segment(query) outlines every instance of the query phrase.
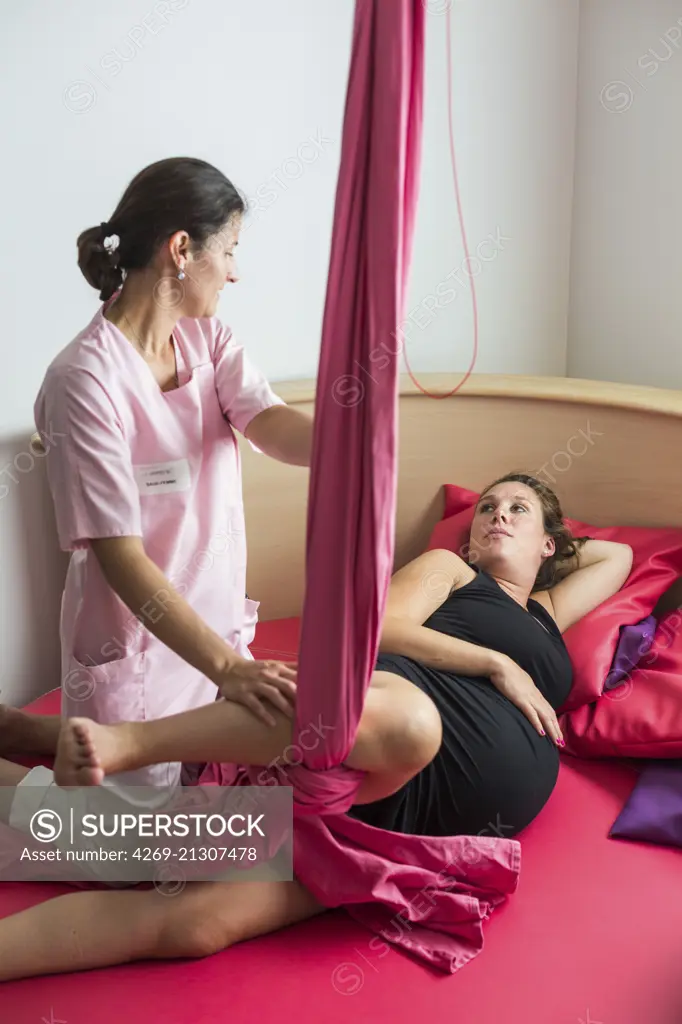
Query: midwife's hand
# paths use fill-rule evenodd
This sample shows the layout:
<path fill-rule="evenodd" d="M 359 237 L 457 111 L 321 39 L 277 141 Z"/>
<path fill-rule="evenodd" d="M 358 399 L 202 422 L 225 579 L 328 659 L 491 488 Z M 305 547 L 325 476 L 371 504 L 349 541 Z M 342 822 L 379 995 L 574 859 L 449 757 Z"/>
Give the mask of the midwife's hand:
<path fill-rule="evenodd" d="M 555 711 L 536 686 L 529 674 L 511 659 L 504 655 L 499 655 L 496 666 L 490 675 L 491 682 L 508 700 L 519 708 L 541 735 L 548 734 L 557 745 L 563 746 L 564 742 Z"/>
<path fill-rule="evenodd" d="M 224 699 L 239 703 L 249 708 L 259 719 L 272 726 L 276 726 L 276 721 L 265 705 L 269 703 L 289 717 L 293 717 L 293 706 L 295 701 L 297 676 L 295 663 L 288 663 L 280 661 L 262 661 L 246 659 L 241 659 L 233 665 L 224 670 L 216 681 L 221 695 Z"/>

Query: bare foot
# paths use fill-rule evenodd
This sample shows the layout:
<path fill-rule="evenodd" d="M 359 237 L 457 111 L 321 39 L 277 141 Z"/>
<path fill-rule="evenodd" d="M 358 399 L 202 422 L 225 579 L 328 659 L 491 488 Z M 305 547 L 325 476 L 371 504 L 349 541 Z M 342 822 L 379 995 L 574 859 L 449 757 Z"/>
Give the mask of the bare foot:
<path fill-rule="evenodd" d="M 63 722 L 59 737 L 54 768 L 54 775 L 57 785 L 64 787 L 96 786 L 101 784 L 106 774 L 96 746 L 99 731 L 106 732 L 107 728 L 98 725 L 89 719 L 81 718 L 72 718 Z M 103 745 L 106 747 L 106 739 Z"/>

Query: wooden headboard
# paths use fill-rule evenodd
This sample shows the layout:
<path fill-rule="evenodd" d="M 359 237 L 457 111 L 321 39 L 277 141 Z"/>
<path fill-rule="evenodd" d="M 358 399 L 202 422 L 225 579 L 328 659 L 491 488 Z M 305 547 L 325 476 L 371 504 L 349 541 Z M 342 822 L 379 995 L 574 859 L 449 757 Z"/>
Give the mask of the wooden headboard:
<path fill-rule="evenodd" d="M 438 399 L 423 394 L 407 377 L 401 379 L 399 407 L 399 471 L 395 569 L 422 552 L 443 507 L 442 484 L 451 483 L 478 490 L 506 471 L 521 470 L 536 474 L 556 490 L 566 514 L 600 525 L 682 525 L 682 470 L 679 463 L 682 440 L 682 392 L 568 378 L 473 375 L 455 396 Z M 248 547 L 248 594 L 261 602 L 260 617 L 264 620 L 301 614 L 304 583 L 304 563 L 308 470 L 283 465 L 254 452 L 241 438 Z M 282 399 L 305 410 L 313 410 L 315 381 L 273 384 Z M 435 394 L 451 391 L 461 378 L 455 375 L 426 374 L 419 377 L 422 387 Z"/>
<path fill-rule="evenodd" d="M 520 470 L 537 474 L 557 492 L 566 514 L 597 524 L 682 526 L 682 472 L 679 461 L 682 438 L 682 391 L 564 378 L 473 375 L 456 395 L 437 399 L 421 392 L 408 377 L 401 378 L 399 406 L 399 470 L 395 569 L 422 552 L 443 508 L 442 484 L 453 483 L 478 491 L 505 471 Z M 241 437 L 248 548 L 247 586 L 250 597 L 261 601 L 260 618 L 264 620 L 301 614 L 304 585 L 304 556 L 309 470 L 285 465 L 256 453 Z M 315 380 L 275 383 L 275 390 L 289 404 L 313 411 Z M 459 383 L 459 375 L 423 374 L 419 382 L 431 395 L 446 394 Z"/>

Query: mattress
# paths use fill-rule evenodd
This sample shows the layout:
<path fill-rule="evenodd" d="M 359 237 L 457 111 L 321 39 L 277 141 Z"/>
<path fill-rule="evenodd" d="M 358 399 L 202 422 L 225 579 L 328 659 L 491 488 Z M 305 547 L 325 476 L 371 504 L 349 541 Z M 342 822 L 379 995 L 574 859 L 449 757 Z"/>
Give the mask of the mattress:
<path fill-rule="evenodd" d="M 341 910 L 233 948 L 205 960 L 141 963 L 71 975 L 30 979 L 0 986 L 0 1022 L 14 1024 L 201 1024 L 205 1022 L 331 1024 L 353 1021 L 400 1024 L 413 1021 L 486 1024 L 682 1024 L 682 851 L 607 838 L 609 829 L 638 777 L 631 763 L 590 762 L 564 757 L 555 791 L 543 812 L 521 835 L 522 863 L 519 889 L 485 927 L 485 947 L 480 956 L 452 977 L 437 973 L 396 950 L 376 952 L 371 936 Z M 294 658 L 297 647 L 297 620 L 260 623 L 252 649 L 255 657 Z M 0 887 L 0 918 L 69 889 L 66 885 L 3 883 Z M 30 710 L 58 713 L 58 692 L 37 700 Z"/>

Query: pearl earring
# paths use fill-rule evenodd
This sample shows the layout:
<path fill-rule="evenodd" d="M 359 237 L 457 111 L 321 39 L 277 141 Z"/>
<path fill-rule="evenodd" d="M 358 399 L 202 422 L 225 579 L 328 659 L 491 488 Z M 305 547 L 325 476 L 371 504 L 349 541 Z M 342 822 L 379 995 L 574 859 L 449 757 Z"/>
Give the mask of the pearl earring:
<path fill-rule="evenodd" d="M 185 277 L 185 273 L 183 269 L 180 269 L 178 272 L 177 277 L 179 280 L 183 280 Z"/>

